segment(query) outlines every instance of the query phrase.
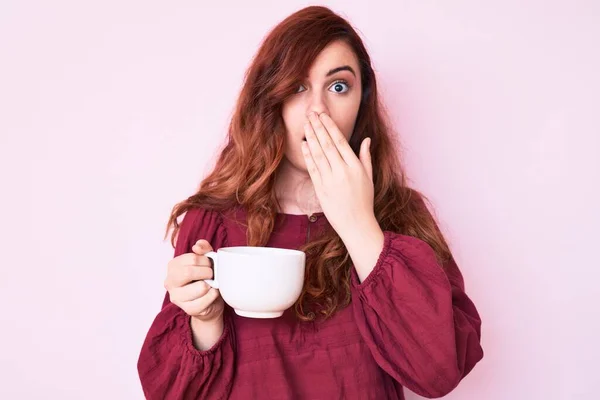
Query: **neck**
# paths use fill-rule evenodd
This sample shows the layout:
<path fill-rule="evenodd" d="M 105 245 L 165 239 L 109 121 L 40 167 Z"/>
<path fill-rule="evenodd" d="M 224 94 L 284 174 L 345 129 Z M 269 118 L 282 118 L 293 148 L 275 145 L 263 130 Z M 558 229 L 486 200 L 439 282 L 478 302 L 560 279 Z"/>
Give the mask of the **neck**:
<path fill-rule="evenodd" d="M 322 210 L 315 192 L 314 187 L 308 172 L 300 170 L 294 166 L 284 157 L 278 169 L 275 185 L 276 196 L 280 204 L 280 212 L 292 214 L 305 214 L 309 215 L 316 212 L 321 212 Z"/>

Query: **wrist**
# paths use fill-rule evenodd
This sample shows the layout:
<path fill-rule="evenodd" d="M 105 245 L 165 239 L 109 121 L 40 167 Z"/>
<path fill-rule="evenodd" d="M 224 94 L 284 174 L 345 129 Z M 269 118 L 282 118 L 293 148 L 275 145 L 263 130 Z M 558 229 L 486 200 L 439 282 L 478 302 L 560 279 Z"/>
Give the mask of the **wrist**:
<path fill-rule="evenodd" d="M 209 350 L 211 348 L 219 341 L 224 331 L 224 320 L 222 314 L 218 317 L 213 319 L 207 320 L 200 319 L 192 316 L 190 319 L 190 327 L 191 325 L 193 343 L 195 348 L 201 351 Z"/>
<path fill-rule="evenodd" d="M 383 232 L 376 218 L 374 216 L 371 218 L 364 218 L 354 223 L 352 228 L 342 231 L 340 237 L 347 247 L 353 248 L 359 248 L 373 241 L 379 241 L 383 234 Z"/>

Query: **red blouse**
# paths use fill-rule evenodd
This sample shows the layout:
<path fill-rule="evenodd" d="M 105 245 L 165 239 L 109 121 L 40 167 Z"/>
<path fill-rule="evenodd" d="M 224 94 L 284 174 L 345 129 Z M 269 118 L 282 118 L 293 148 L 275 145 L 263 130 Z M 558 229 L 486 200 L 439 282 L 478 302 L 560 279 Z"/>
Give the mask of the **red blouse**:
<path fill-rule="evenodd" d="M 200 351 L 193 346 L 189 316 L 169 301 L 168 292 L 161 309 L 150 328 L 139 356 L 138 369 L 144 393 L 148 399 L 378 399 L 404 399 L 403 386 L 422 396 L 433 398 L 448 394 L 483 356 L 480 340 L 480 318 L 474 305 L 465 293 L 462 275 L 453 260 L 442 268 L 437 262 L 433 250 L 424 241 L 384 230 L 384 246 L 374 269 L 364 282 L 360 283 L 355 271 L 352 278 L 352 303 L 325 322 L 301 322 L 296 320 L 292 308 L 277 319 L 251 319 L 238 316 L 227 306 L 225 310 L 225 329 L 219 341 L 210 350 Z M 219 247 L 247 245 L 244 210 L 236 209 L 225 213 L 194 208 L 183 218 L 174 256 L 190 252 L 194 243 L 201 238 L 208 240 L 216 251 Z M 310 218 L 305 215 L 277 214 L 275 230 L 266 246 L 295 249 L 320 233 L 327 221 L 323 213 L 317 213 Z"/>

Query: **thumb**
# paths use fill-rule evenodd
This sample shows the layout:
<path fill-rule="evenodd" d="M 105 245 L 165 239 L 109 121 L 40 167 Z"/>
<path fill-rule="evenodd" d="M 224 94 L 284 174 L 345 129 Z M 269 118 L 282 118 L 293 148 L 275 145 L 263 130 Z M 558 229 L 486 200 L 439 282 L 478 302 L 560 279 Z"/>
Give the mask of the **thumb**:
<path fill-rule="evenodd" d="M 214 250 L 208 241 L 204 239 L 201 239 L 196 242 L 192 248 L 192 251 L 196 254 L 202 255 Z"/>
<path fill-rule="evenodd" d="M 361 144 L 360 152 L 359 154 L 359 158 L 369 177 L 372 183 L 373 180 L 371 152 L 370 152 L 371 138 L 366 138 Z"/>

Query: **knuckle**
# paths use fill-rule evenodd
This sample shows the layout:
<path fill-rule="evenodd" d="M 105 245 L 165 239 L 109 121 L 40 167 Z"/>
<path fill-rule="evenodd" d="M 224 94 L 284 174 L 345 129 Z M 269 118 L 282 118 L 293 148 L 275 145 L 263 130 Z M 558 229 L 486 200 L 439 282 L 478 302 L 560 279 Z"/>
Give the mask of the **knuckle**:
<path fill-rule="evenodd" d="M 206 282 L 202 281 L 203 282 L 199 282 L 199 286 L 198 293 L 199 298 L 205 297 L 209 291 L 210 289 L 210 287 Z"/>
<path fill-rule="evenodd" d="M 208 294 L 211 291 L 212 287 L 207 283 L 203 281 L 203 285 L 204 295 Z"/>
<path fill-rule="evenodd" d="M 201 280 L 197 282 L 198 286 L 198 290 L 202 293 L 204 294 L 207 290 L 207 286 L 208 287 L 210 286 L 203 280 Z"/>
<path fill-rule="evenodd" d="M 182 306 L 179 296 L 176 290 L 173 290 L 169 292 L 169 298 L 170 302 L 176 305 L 181 308 Z"/>

